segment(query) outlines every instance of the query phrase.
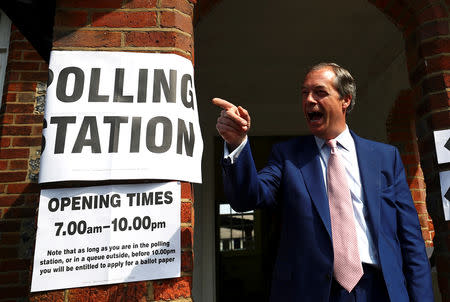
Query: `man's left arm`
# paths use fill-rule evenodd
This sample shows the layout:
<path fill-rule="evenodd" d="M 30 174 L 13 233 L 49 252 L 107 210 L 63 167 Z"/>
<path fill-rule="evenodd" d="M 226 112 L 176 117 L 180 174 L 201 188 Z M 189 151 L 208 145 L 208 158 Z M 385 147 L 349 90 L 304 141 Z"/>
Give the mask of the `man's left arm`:
<path fill-rule="evenodd" d="M 410 301 L 423 302 L 434 302 L 429 261 L 426 254 L 424 242 L 422 235 L 417 213 L 412 199 L 410 190 L 407 183 L 404 168 L 398 150 L 395 148 L 395 175 L 394 182 L 396 195 L 396 199 L 398 203 L 397 220 L 397 232 L 401 247 L 403 262 L 403 271 L 407 284 L 408 293 L 410 297 Z"/>

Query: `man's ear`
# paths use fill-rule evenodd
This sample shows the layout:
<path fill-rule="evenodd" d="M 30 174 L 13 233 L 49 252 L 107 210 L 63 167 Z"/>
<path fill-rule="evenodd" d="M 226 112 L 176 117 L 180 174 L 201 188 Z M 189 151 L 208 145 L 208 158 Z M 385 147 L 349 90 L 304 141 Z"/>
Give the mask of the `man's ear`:
<path fill-rule="evenodd" d="M 343 98 L 342 107 L 343 111 L 346 111 L 348 107 L 349 107 L 351 103 L 352 97 L 351 95 L 348 95 Z"/>

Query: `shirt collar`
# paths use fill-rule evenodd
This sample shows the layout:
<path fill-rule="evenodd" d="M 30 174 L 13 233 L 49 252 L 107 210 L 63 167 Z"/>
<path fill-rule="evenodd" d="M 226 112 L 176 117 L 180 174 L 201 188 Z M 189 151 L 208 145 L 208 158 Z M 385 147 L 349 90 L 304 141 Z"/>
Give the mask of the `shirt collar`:
<path fill-rule="evenodd" d="M 345 150 L 350 151 L 352 145 L 353 139 L 349 130 L 348 126 L 346 124 L 346 129 L 342 132 L 335 138 L 339 145 L 345 149 Z M 314 136 L 317 145 L 320 151 L 322 149 L 326 142 L 325 140 L 316 136 Z"/>

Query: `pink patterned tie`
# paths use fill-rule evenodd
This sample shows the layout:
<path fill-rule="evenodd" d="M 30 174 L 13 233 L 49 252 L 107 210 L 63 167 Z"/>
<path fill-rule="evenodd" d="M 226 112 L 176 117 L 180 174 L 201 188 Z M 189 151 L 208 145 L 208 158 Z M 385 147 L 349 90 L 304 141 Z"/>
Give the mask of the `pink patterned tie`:
<path fill-rule="evenodd" d="M 326 142 L 331 149 L 331 153 L 328 161 L 327 174 L 327 181 L 332 233 L 334 256 L 334 276 L 338 283 L 349 292 L 356 286 L 363 274 L 363 270 L 359 255 L 353 209 L 349 187 L 347 181 L 346 172 L 337 148 L 336 140 L 333 139 Z"/>

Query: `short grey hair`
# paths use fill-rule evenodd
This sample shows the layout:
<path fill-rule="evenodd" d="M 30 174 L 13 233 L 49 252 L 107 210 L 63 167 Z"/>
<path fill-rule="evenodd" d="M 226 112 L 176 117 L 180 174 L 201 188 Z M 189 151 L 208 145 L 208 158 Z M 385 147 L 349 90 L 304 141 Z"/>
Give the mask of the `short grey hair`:
<path fill-rule="evenodd" d="M 347 96 L 351 96 L 351 102 L 346 111 L 348 114 L 352 110 L 355 104 L 356 100 L 356 84 L 354 79 L 349 71 L 335 63 L 322 62 L 322 63 L 317 64 L 312 67 L 308 70 L 307 74 L 311 72 L 311 71 L 315 71 L 324 68 L 331 68 L 336 76 L 334 85 L 339 94 L 341 99 Z"/>

